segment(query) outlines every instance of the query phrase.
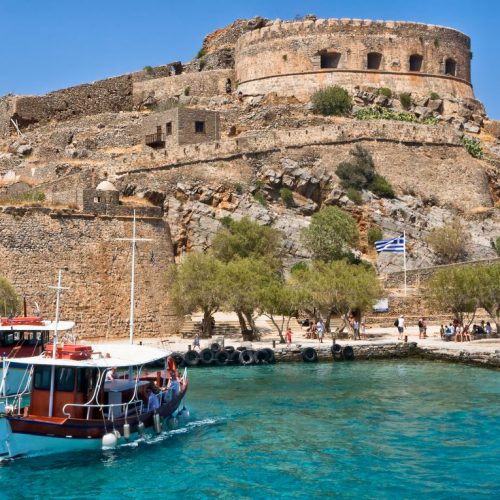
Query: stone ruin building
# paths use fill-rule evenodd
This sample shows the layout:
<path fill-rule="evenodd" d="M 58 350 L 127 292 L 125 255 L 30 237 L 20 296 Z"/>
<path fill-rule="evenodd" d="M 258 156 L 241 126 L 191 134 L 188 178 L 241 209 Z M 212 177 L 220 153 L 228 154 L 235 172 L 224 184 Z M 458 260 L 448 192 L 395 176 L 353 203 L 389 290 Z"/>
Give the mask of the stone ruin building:
<path fill-rule="evenodd" d="M 459 217 L 471 235 L 470 259 L 493 259 L 491 238 L 500 234 L 498 207 L 500 200 L 500 123 L 488 118 L 483 106 L 474 95 L 471 77 L 471 39 L 455 29 L 418 23 L 353 19 L 320 19 L 310 16 L 293 21 L 263 19 L 239 20 L 207 36 L 197 57 L 187 63 L 176 62 L 41 95 L 0 97 L 0 273 L 8 277 L 20 291 L 50 310 L 53 300 L 45 292 L 60 265 L 67 267 L 69 286 L 79 292 L 67 300 L 67 314 L 81 324 L 81 334 L 116 337 L 126 329 L 128 309 L 128 253 L 115 240 L 130 236 L 132 215 L 136 210 L 139 235 L 152 240 L 138 248 L 137 332 L 144 335 L 163 335 L 175 330 L 179 322 L 168 300 L 165 270 L 186 251 L 206 251 L 223 218 L 248 216 L 260 223 L 270 225 L 284 232 L 284 254 L 287 267 L 311 257 L 300 238 L 301 229 L 309 224 L 310 216 L 328 204 L 340 207 L 352 214 L 359 224 L 362 257 L 377 264 L 381 273 L 393 273 L 399 269 L 387 255 L 377 257 L 368 242 L 368 229 L 377 227 L 387 236 L 406 230 L 409 243 L 408 268 L 431 267 L 435 262 L 424 239 L 431 229 Z M 372 154 L 377 172 L 390 182 L 398 197 L 386 200 L 363 190 L 361 206 L 350 199 L 335 173 L 338 163 L 348 160 L 356 144 Z M 312 113 L 310 98 L 315 91 L 335 84 L 344 88 L 353 96 L 353 112 L 347 117 L 325 117 Z M 355 111 L 376 106 L 395 112 L 405 111 L 416 117 L 413 123 L 390 120 L 357 120 Z M 1 201 L 43 192 L 46 204 L 10 206 Z M 474 158 L 464 149 L 463 140 L 480 140 L 484 153 L 482 158 Z M 422 303 L 398 297 L 391 300 L 411 315 Z M 281 194 L 286 188 L 293 199 L 285 203 Z M 409 100 L 405 108 L 400 99 L 404 93 Z"/>

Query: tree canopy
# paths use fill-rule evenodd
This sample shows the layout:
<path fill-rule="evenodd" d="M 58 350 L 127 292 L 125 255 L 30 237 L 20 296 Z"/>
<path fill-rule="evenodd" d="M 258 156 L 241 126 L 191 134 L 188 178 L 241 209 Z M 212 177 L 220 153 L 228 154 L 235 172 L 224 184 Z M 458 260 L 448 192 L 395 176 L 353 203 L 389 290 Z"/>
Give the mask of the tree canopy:
<path fill-rule="evenodd" d="M 215 257 L 223 262 L 228 262 L 236 258 L 253 258 L 255 259 L 264 258 L 274 265 L 280 265 L 282 233 L 279 231 L 270 227 L 261 225 L 247 217 L 245 217 L 238 221 L 229 219 L 223 227 L 218 230 L 212 242 L 212 252 Z"/>
<path fill-rule="evenodd" d="M 304 228 L 302 234 L 303 242 L 312 253 L 315 259 L 325 261 L 339 260 L 347 256 L 358 244 L 359 236 L 356 222 L 352 216 L 337 207 L 329 206 L 312 215 L 310 225 L 306 228 Z"/>
<path fill-rule="evenodd" d="M 199 253 L 192 253 L 187 255 L 183 262 L 177 266 L 172 264 L 167 272 L 167 279 L 170 289 L 170 299 L 178 314 L 182 315 L 192 313 L 201 309 L 204 315 L 203 326 L 203 333 L 206 337 L 211 335 L 211 317 L 220 307 L 224 299 L 224 290 L 220 285 L 223 273 L 223 264 L 211 256 Z"/>
<path fill-rule="evenodd" d="M 16 292 L 14 288 L 9 281 L 5 278 L 0 276 L 0 310 L 4 315 L 15 314 L 18 308 L 19 303 L 18 298 Z"/>
<path fill-rule="evenodd" d="M 374 304 L 382 294 L 382 288 L 373 268 L 368 268 L 362 265 L 353 265 L 343 261 L 323 262 L 319 261 L 313 263 L 308 269 L 295 271 L 292 276 L 292 280 L 303 287 L 306 295 L 302 301 L 309 304 L 321 312 L 326 319 L 326 325 L 328 330 L 330 315 L 335 314 L 341 315 L 346 326 L 349 313 L 356 311 L 360 315 Z"/>

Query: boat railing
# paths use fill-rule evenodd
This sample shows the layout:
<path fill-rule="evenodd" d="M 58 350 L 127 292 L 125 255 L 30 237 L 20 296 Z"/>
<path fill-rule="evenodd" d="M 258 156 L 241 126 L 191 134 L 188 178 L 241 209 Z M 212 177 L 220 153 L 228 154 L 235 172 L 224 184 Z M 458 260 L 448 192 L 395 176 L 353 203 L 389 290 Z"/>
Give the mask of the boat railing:
<path fill-rule="evenodd" d="M 31 385 L 33 374 L 33 365 L 27 367 L 23 375 L 19 388 L 23 386 L 24 378 L 26 377 L 26 382 L 23 388 L 18 392 L 14 394 L 2 396 L 1 395 L 0 399 L 4 404 L 5 408 L 10 406 L 13 413 L 20 413 L 24 397 L 31 392 Z M 4 388 L 6 383 L 5 378 L 2 382 Z"/>
<path fill-rule="evenodd" d="M 140 399 L 134 400 L 123 403 L 103 404 L 92 404 L 84 403 L 80 404 L 74 403 L 69 403 L 64 405 L 62 411 L 64 416 L 71 418 L 71 413 L 66 409 L 73 408 L 83 408 L 87 409 L 86 420 L 91 419 L 91 410 L 96 408 L 102 411 L 110 420 L 114 420 L 115 416 L 127 416 L 131 413 L 140 414 L 144 412 L 144 402 Z"/>

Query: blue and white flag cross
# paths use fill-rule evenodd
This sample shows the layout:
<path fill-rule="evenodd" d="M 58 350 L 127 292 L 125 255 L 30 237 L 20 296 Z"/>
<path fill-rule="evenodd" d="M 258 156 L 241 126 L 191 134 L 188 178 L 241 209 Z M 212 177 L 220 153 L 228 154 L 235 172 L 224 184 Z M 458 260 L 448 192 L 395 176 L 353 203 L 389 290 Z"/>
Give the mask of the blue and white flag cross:
<path fill-rule="evenodd" d="M 375 242 L 375 246 L 377 253 L 387 252 L 400 253 L 405 253 L 405 235 L 400 235 L 402 236 L 396 238 L 384 240 L 380 240 Z"/>

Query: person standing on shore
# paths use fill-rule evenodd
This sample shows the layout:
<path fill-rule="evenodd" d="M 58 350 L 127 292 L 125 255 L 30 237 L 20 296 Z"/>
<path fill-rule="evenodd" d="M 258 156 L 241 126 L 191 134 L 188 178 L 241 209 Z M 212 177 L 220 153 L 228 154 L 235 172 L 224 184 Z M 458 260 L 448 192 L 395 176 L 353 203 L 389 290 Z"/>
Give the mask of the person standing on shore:
<path fill-rule="evenodd" d="M 287 345 L 290 346 L 292 341 L 292 332 L 290 328 L 288 328 L 286 332 L 286 337 Z"/>
<path fill-rule="evenodd" d="M 323 339 L 325 331 L 325 326 L 322 320 L 320 319 L 319 319 L 316 326 L 317 328 L 317 332 L 318 338 L 320 343 L 323 343 Z"/>
<path fill-rule="evenodd" d="M 404 316 L 402 315 L 400 315 L 397 321 L 398 336 L 398 340 L 404 340 L 404 331 L 405 325 Z"/>
<path fill-rule="evenodd" d="M 360 333 L 359 335 L 360 329 L 360 324 L 358 319 L 356 318 L 355 317 L 353 324 L 353 337 L 355 341 L 356 339 L 360 340 Z"/>

